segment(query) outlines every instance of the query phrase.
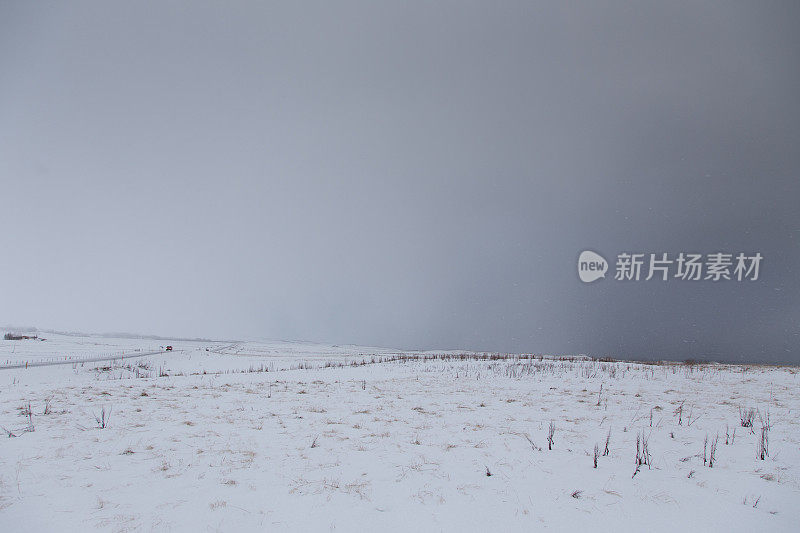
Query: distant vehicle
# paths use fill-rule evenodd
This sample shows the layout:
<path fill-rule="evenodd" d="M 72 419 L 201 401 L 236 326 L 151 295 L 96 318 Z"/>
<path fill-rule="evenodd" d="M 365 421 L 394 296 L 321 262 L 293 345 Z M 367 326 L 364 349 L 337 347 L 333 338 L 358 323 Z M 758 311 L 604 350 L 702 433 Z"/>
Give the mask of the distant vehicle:
<path fill-rule="evenodd" d="M 170 345 L 168 346 L 166 346 L 165 351 L 172 351 L 173 349 L 174 348 Z"/>

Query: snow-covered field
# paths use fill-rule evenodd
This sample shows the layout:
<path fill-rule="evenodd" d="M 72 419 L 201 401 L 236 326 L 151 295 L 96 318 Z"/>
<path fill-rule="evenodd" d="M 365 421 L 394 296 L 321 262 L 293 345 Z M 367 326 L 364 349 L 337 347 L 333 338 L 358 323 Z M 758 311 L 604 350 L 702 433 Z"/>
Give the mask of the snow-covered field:
<path fill-rule="evenodd" d="M 218 531 L 286 530 L 303 531 L 529 531 L 538 529 L 608 531 L 798 531 L 800 520 L 800 383 L 796 367 L 661 364 L 657 365 L 544 358 L 494 358 L 479 354 L 398 352 L 383 349 L 291 343 L 169 341 L 45 335 L 47 341 L 0 341 L 0 530 L 5 531 Z M 1 368 L 27 361 L 69 363 L 25 368 Z M 740 410 L 757 409 L 751 428 L 742 426 Z M 768 454 L 757 455 L 762 433 L 768 438 Z M 551 422 L 554 427 L 552 450 L 547 439 Z M 119 357 L 112 361 L 86 361 L 102 356 Z M 636 467 L 637 443 L 644 462 Z M 713 467 L 708 464 L 716 441 Z M 159 351 L 170 343 L 174 352 Z"/>

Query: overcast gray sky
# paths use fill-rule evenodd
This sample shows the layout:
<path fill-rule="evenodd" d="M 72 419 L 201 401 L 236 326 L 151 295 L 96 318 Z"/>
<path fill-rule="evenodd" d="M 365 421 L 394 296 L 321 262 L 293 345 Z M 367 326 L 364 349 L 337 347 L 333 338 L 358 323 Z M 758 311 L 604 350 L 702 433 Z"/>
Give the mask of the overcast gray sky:
<path fill-rule="evenodd" d="M 280 338 L 418 348 L 450 348 L 641 357 L 800 361 L 800 180 L 800 5 L 796 2 L 421 2 L 5 2 L 0 3 L 0 164 L 3 258 L 0 262 L 0 323 L 90 331 L 127 331 L 179 336 Z M 575 260 L 583 249 L 596 250 L 613 262 L 618 252 L 760 252 L 764 257 L 758 282 L 579 282 Z"/>

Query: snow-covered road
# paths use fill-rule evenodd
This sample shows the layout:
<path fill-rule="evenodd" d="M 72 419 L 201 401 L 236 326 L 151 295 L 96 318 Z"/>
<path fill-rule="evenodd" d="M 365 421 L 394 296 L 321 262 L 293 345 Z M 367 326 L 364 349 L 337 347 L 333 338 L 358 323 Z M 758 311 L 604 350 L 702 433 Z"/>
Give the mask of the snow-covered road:
<path fill-rule="evenodd" d="M 162 349 L 157 351 L 152 351 L 139 353 L 135 352 L 113 355 L 59 360 L 59 359 L 39 361 L 27 361 L 9 364 L 0 364 L 0 370 L 20 369 L 25 368 L 49 366 L 87 363 L 98 362 L 106 362 L 137 358 L 165 353 Z"/>

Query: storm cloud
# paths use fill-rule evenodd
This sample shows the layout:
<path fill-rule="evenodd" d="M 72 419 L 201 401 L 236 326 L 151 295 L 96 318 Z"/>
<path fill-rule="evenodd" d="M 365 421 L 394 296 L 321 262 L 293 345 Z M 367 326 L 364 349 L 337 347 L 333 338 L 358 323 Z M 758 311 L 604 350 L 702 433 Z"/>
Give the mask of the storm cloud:
<path fill-rule="evenodd" d="M 89 331 L 125 331 L 184 336 L 299 339 L 412 348 L 449 348 L 538 353 L 583 353 L 638 358 L 799 361 L 800 307 L 800 181 L 800 10 L 796 2 L 585 2 L 457 2 L 87 2 L 4 2 L 0 8 L 0 177 L 2 188 L 3 259 L 0 263 L 0 322 Z M 575 260 L 587 248 L 613 261 L 618 252 L 760 252 L 764 257 L 758 281 L 717 282 L 578 280 Z"/>

